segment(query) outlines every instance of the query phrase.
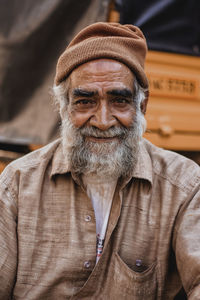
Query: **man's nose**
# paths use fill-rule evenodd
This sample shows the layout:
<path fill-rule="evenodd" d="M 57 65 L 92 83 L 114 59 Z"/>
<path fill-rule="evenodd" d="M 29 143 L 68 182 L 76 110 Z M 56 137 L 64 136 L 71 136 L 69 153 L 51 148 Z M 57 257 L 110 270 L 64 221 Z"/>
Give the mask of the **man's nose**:
<path fill-rule="evenodd" d="M 98 108 L 90 120 L 90 125 L 98 128 L 101 130 L 106 130 L 113 126 L 117 125 L 117 119 L 113 116 L 107 103 L 102 103 L 104 104 L 100 104 Z"/>

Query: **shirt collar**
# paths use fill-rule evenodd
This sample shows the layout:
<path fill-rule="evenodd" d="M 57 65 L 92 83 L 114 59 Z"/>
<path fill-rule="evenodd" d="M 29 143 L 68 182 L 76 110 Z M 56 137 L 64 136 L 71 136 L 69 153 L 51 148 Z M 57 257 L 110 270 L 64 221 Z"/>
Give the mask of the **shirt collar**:
<path fill-rule="evenodd" d="M 139 145 L 139 151 L 137 163 L 131 177 L 132 177 L 149 181 L 152 185 L 152 164 L 150 156 L 147 149 L 147 144 L 148 142 L 144 139 L 142 139 Z M 51 178 L 55 175 L 60 174 L 64 174 L 70 172 L 71 172 L 69 163 L 66 159 L 63 153 L 63 148 L 61 140 L 54 154 L 53 160 L 52 163 Z"/>
<path fill-rule="evenodd" d="M 149 142 L 145 139 L 143 138 L 140 142 L 139 146 L 139 150 L 137 163 L 135 169 L 133 170 L 132 177 L 140 179 L 143 179 L 149 181 L 152 185 L 152 171 L 153 173 L 152 167 L 152 163 L 150 155 L 148 151 L 148 149 L 147 145 Z"/>
<path fill-rule="evenodd" d="M 60 174 L 64 174 L 70 172 L 70 168 L 69 163 L 65 157 L 63 151 L 63 147 L 61 139 L 60 140 L 59 144 L 54 154 L 52 162 L 52 166 L 51 175 L 50 173 L 51 178 L 55 175 Z"/>

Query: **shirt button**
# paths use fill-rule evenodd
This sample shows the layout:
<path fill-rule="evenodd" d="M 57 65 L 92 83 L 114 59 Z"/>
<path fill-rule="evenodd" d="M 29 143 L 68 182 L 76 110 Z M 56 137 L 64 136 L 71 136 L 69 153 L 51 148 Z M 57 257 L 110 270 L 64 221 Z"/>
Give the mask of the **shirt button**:
<path fill-rule="evenodd" d="M 88 261 L 87 261 L 85 262 L 84 263 L 84 267 L 88 269 L 91 265 L 92 264 Z"/>
<path fill-rule="evenodd" d="M 90 222 L 91 221 L 91 217 L 92 216 L 89 215 L 85 216 L 85 220 L 86 222 Z"/>
<path fill-rule="evenodd" d="M 136 261 L 136 265 L 137 267 L 141 267 L 142 265 L 142 260 L 138 259 Z"/>

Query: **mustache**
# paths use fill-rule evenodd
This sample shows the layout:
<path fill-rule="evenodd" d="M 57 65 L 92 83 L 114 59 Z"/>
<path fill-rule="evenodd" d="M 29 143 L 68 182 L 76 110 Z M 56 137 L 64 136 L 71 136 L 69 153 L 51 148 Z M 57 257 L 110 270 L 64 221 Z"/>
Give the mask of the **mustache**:
<path fill-rule="evenodd" d="M 130 129 L 125 128 L 121 127 L 118 127 L 114 126 L 106 130 L 100 130 L 100 129 L 93 126 L 89 127 L 85 126 L 81 128 L 79 128 L 79 132 L 82 136 L 86 137 L 90 136 L 97 138 L 109 138 L 118 137 L 123 138 L 127 136 Z"/>

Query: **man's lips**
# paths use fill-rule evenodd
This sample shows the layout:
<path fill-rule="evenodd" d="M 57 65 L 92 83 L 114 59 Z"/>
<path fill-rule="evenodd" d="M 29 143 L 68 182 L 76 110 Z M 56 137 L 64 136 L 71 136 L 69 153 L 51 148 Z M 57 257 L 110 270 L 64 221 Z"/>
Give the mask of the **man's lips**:
<path fill-rule="evenodd" d="M 117 138 L 116 136 L 112 137 L 98 137 L 88 136 L 85 138 L 89 141 L 96 142 L 100 143 L 98 142 L 111 142 L 117 139 Z"/>

